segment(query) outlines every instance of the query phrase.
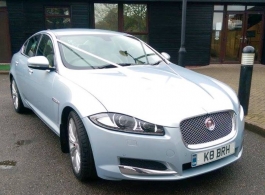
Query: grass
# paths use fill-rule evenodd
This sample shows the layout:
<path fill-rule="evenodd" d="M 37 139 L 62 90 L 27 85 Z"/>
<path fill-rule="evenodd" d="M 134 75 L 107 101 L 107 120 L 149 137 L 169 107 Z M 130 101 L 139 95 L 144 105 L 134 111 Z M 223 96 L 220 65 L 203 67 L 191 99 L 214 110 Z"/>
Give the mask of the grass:
<path fill-rule="evenodd" d="M 10 69 L 10 65 L 6 64 L 2 64 L 4 65 L 0 65 L 0 71 L 9 71 Z"/>

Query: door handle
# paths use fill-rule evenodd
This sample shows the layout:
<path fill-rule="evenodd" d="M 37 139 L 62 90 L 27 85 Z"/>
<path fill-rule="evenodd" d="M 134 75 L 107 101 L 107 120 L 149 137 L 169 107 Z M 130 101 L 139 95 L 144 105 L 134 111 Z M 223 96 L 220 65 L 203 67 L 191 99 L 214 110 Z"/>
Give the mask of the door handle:
<path fill-rule="evenodd" d="M 241 44 L 243 40 L 243 43 L 246 43 L 248 41 L 247 37 L 241 37 L 240 40 Z"/>
<path fill-rule="evenodd" d="M 248 40 L 246 36 L 244 39 L 244 42 L 245 44 Z"/>
<path fill-rule="evenodd" d="M 33 72 L 33 70 L 32 69 L 28 69 L 28 71 L 31 75 Z"/>

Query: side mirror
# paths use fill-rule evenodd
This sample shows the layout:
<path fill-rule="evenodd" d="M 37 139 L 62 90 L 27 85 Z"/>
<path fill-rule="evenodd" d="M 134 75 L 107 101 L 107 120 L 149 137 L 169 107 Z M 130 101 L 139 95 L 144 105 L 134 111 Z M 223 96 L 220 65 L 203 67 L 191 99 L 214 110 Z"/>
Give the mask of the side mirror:
<path fill-rule="evenodd" d="M 170 58 L 171 58 L 169 54 L 165 52 L 162 52 L 161 54 L 165 59 L 170 60 Z"/>
<path fill-rule="evenodd" d="M 47 58 L 43 56 L 33 56 L 35 57 L 30 57 L 27 61 L 28 68 L 29 67 L 33 69 L 38 69 L 43 70 L 52 69 L 49 66 L 49 62 Z"/>

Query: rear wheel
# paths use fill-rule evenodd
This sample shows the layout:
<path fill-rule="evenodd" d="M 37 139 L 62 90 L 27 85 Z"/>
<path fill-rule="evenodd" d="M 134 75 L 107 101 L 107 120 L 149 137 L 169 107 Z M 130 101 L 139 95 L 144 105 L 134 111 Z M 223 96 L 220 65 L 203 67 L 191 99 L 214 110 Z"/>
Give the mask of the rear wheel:
<path fill-rule="evenodd" d="M 25 112 L 25 108 L 21 99 L 21 97 L 16 84 L 15 80 L 12 77 L 11 83 L 11 87 L 10 85 L 11 91 L 12 99 L 15 111 L 18 113 L 23 113 Z"/>
<path fill-rule="evenodd" d="M 94 160 L 92 151 L 89 139 L 85 128 L 80 118 L 75 111 L 71 111 L 68 117 L 68 122 L 67 124 L 68 132 L 69 148 L 73 171 L 76 177 L 81 181 L 92 180 L 97 178 L 97 177 Z"/>

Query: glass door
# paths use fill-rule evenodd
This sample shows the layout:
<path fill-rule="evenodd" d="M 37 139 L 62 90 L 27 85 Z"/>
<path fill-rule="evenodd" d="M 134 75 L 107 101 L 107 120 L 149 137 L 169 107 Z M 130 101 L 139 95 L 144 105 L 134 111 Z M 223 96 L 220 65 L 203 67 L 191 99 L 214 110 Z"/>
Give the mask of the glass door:
<path fill-rule="evenodd" d="M 220 63 L 220 60 L 222 56 L 222 49 L 221 49 L 223 37 L 223 12 L 215 12 L 213 16 L 213 25 L 211 41 L 211 63 Z"/>
<path fill-rule="evenodd" d="M 255 47 L 255 59 L 256 63 L 260 63 L 262 56 L 262 52 L 265 48 L 262 48 L 263 44 L 263 38 L 265 21 L 264 16 L 265 7 L 261 6 L 230 5 L 221 6 L 219 5 L 214 6 L 213 21 L 212 35 L 211 46 L 211 54 L 210 63 L 240 63 L 243 48 L 248 45 Z"/>
<path fill-rule="evenodd" d="M 245 46 L 249 45 L 254 47 L 256 52 L 255 61 L 258 62 L 261 60 L 262 41 L 263 33 L 263 14 L 259 13 L 260 12 L 254 13 L 227 13 L 227 17 L 226 23 L 224 45 L 225 50 L 224 55 L 224 63 L 240 63 L 241 59 L 242 51 Z"/>
<path fill-rule="evenodd" d="M 254 47 L 255 49 L 255 61 L 260 61 L 261 59 L 261 53 L 263 28 L 262 29 L 263 23 L 263 15 L 258 13 L 248 13 L 246 19 L 247 17 L 247 27 L 245 37 L 246 41 L 244 46 L 249 45 Z"/>
<path fill-rule="evenodd" d="M 247 38 L 243 35 L 245 34 L 244 25 L 244 21 L 245 17 L 243 13 L 228 13 L 227 16 L 225 34 L 225 45 L 224 43 L 225 48 L 225 52 L 224 61 L 228 63 L 231 62 L 236 62 L 236 63 L 240 62 L 242 50 L 244 45 L 247 43 Z"/>

